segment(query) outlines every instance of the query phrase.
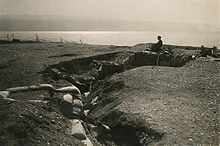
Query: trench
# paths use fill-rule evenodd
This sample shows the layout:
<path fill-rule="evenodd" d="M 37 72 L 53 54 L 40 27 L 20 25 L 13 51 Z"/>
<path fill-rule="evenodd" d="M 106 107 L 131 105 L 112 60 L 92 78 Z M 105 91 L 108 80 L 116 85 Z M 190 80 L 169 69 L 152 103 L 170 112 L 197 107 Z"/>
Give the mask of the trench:
<path fill-rule="evenodd" d="M 84 97 L 84 110 L 89 110 L 88 121 L 95 123 L 98 121 L 106 124 L 110 127 L 111 131 L 102 131 L 100 135 L 97 138 L 98 142 L 105 145 L 146 145 L 151 143 L 157 141 L 161 140 L 164 134 L 163 132 L 156 131 L 150 128 L 150 124 L 142 123 L 141 119 L 135 118 L 134 119 L 135 115 L 128 115 L 119 111 L 112 110 L 122 102 L 117 96 L 114 96 L 115 91 L 120 90 L 124 88 L 123 80 L 117 81 L 113 81 L 109 78 L 113 75 L 124 71 L 142 66 L 157 66 L 157 59 L 158 55 L 153 52 L 137 52 L 125 51 L 123 52 L 117 52 L 98 55 L 83 58 L 79 58 L 71 60 L 48 66 L 44 72 L 43 70 L 43 74 L 46 80 L 50 80 L 57 81 L 62 79 L 67 81 L 78 87 L 82 93 L 89 92 L 90 94 L 86 97 Z M 176 56 L 172 54 L 163 54 L 159 56 L 158 66 L 177 67 L 182 67 L 186 63 L 191 60 L 191 56 Z M 99 99 L 94 100 L 98 95 Z"/>
<path fill-rule="evenodd" d="M 117 52 L 104 54 L 93 56 L 83 58 L 79 58 L 68 61 L 61 62 L 57 64 L 51 65 L 43 72 L 44 76 L 48 77 L 48 76 L 55 80 L 61 79 L 61 78 L 66 80 L 79 88 L 82 93 L 87 92 L 89 89 L 91 81 L 94 84 L 98 81 L 102 80 L 116 73 L 119 73 L 129 69 L 136 68 L 142 66 L 156 66 L 157 62 L 157 54 L 153 52 L 137 52 L 126 51 L 122 52 Z M 179 67 L 183 66 L 187 61 L 191 60 L 191 56 L 175 56 L 171 54 L 162 54 L 159 58 L 158 66 Z"/>

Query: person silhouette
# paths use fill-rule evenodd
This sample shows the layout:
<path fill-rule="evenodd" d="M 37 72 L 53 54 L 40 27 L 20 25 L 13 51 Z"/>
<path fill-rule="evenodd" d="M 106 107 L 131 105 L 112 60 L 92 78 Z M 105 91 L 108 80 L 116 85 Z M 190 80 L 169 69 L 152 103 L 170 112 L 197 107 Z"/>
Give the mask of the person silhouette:
<path fill-rule="evenodd" d="M 162 44 L 163 46 L 163 40 L 162 42 L 161 36 L 157 36 L 158 42 L 154 44 L 151 46 L 151 50 L 155 52 L 160 52 L 161 50 Z"/>
<path fill-rule="evenodd" d="M 161 36 L 157 36 L 158 42 L 152 45 L 150 49 L 154 52 L 158 53 L 157 54 L 156 65 L 158 66 L 159 65 L 159 61 L 160 53 L 163 52 L 162 48 L 163 42 L 161 38 Z"/>

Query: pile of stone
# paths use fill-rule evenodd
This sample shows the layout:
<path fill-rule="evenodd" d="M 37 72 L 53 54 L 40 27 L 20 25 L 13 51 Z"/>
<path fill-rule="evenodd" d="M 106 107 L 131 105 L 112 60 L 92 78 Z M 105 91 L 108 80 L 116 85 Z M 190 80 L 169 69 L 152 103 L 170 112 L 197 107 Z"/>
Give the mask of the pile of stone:
<path fill-rule="evenodd" d="M 10 98 L 10 94 L 14 93 L 31 91 L 42 90 L 47 90 L 56 92 L 60 92 L 64 93 L 64 95 L 59 105 L 60 109 L 60 111 L 66 118 L 70 119 L 70 121 L 72 125 L 70 134 L 74 137 L 78 139 L 84 144 L 88 146 L 92 146 L 93 144 L 90 139 L 92 139 L 93 142 L 97 142 L 97 138 L 99 131 L 98 126 L 96 126 L 92 124 L 87 123 L 85 124 L 82 117 L 84 117 L 85 118 L 88 112 L 89 111 L 84 112 L 83 107 L 82 96 L 80 90 L 75 86 L 74 85 L 57 89 L 55 89 L 52 85 L 48 84 L 38 84 L 40 85 L 27 86 L 19 87 L 9 88 L 4 91 L 0 91 L 0 97 L 1 99 L 10 101 L 14 102 L 19 101 L 12 98 Z M 28 100 L 28 102 L 37 103 L 41 102 L 42 103 L 47 103 L 46 101 L 40 100 Z"/>

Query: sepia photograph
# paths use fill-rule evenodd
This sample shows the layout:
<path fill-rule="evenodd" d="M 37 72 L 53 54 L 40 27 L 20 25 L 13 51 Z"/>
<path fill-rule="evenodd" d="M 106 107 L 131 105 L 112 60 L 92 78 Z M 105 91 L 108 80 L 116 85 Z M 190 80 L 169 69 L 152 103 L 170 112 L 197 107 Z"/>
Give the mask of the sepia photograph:
<path fill-rule="evenodd" d="M 206 145 L 220 145 L 220 0 L 62 0 L 0 0 L 0 146 L 43 146 L 47 145 L 54 146 L 121 146 Z"/>

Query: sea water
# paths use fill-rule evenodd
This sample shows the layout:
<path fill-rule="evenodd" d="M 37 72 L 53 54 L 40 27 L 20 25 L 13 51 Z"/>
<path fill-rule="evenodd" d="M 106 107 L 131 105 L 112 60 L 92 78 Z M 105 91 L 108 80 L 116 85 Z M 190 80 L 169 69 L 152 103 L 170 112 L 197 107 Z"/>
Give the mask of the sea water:
<path fill-rule="evenodd" d="M 46 41 L 60 42 L 61 41 L 68 42 L 85 43 L 89 44 L 120 45 L 134 45 L 140 43 L 153 43 L 157 41 L 156 37 L 161 34 L 162 39 L 165 44 L 179 45 L 190 46 L 199 46 L 203 45 L 207 47 L 218 46 L 216 47 L 220 48 L 220 32 L 179 32 L 171 31 L 167 32 L 155 31 L 0 31 L 0 39 L 10 40 L 13 38 L 23 40 L 34 40 L 38 37 L 39 40 Z"/>

